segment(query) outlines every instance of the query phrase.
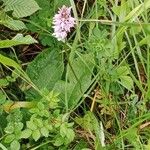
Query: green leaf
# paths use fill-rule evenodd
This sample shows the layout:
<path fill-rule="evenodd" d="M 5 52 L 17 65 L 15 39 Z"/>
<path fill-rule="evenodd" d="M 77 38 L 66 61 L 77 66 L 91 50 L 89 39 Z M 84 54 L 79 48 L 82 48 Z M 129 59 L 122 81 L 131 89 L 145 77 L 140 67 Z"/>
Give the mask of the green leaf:
<path fill-rule="evenodd" d="M 82 138 L 81 141 L 80 139 L 73 150 L 83 150 L 87 148 L 85 147 L 88 147 L 87 141 L 86 143 Z"/>
<path fill-rule="evenodd" d="M 39 129 L 35 130 L 32 132 L 32 136 L 35 141 L 37 141 L 40 137 L 41 135 L 39 130 L 37 130 Z"/>
<path fill-rule="evenodd" d="M 75 118 L 76 123 L 77 123 L 83 128 L 88 131 L 88 130 L 93 131 L 97 129 L 98 131 L 98 123 L 96 118 L 93 113 L 89 112 L 86 112 L 85 116 L 82 118 Z"/>
<path fill-rule="evenodd" d="M 70 128 L 69 128 L 67 123 L 65 123 L 61 125 L 60 128 L 60 134 L 65 140 L 64 139 L 65 143 L 66 144 L 67 144 L 71 142 L 72 140 L 73 142 L 73 140 L 75 136 L 75 135 L 74 131 Z"/>
<path fill-rule="evenodd" d="M 40 131 L 41 131 L 41 133 L 44 137 L 48 137 L 49 135 L 49 131 L 46 127 L 42 127 Z"/>
<path fill-rule="evenodd" d="M 61 146 L 64 142 L 65 141 L 63 137 L 59 136 L 57 136 L 57 138 L 55 140 L 54 145 L 57 146 Z"/>
<path fill-rule="evenodd" d="M 8 150 L 5 146 L 0 143 L 0 148 L 3 150 Z"/>
<path fill-rule="evenodd" d="M 140 15 L 148 9 L 150 8 L 150 1 L 149 0 L 145 0 L 145 1 L 137 6 L 133 9 L 132 10 L 125 18 L 125 21 L 129 20 L 129 19 L 133 21 L 134 20 Z"/>
<path fill-rule="evenodd" d="M 68 129 L 66 135 L 67 138 L 65 143 L 68 144 L 74 140 L 75 134 L 73 130 L 72 129 Z"/>
<path fill-rule="evenodd" d="M 43 103 L 42 102 L 38 102 L 37 106 L 39 110 L 42 110 L 40 111 L 44 110 L 45 107 Z"/>
<path fill-rule="evenodd" d="M 1 54 L 0 55 L 0 63 L 1 63 L 7 66 L 14 67 L 16 69 L 21 70 L 21 69 L 20 65 L 15 62 L 15 61 L 9 58 L 4 56 Z"/>
<path fill-rule="evenodd" d="M 121 22 L 124 21 L 125 18 L 127 13 L 129 13 L 130 9 L 129 10 L 130 6 L 128 1 L 126 2 L 123 1 L 123 3 L 122 1 L 120 6 L 116 5 L 118 6 L 114 5 L 112 9 L 115 14 L 119 17 L 119 21 Z"/>
<path fill-rule="evenodd" d="M 6 96 L 1 90 L 0 92 L 0 104 L 4 104 L 6 101 Z M 1 85 L 0 84 L 0 86 L 1 86 Z"/>
<path fill-rule="evenodd" d="M 0 79 L 0 87 L 7 87 L 5 86 L 9 85 L 9 83 L 7 79 Z"/>
<path fill-rule="evenodd" d="M 13 141 L 10 145 L 11 150 L 20 150 L 20 143 L 19 142 L 15 140 L 16 141 Z"/>
<path fill-rule="evenodd" d="M 131 90 L 133 86 L 133 81 L 131 77 L 127 76 L 122 76 L 120 77 L 121 81 L 120 83 L 126 88 L 129 90 Z"/>
<path fill-rule="evenodd" d="M 13 125 L 12 124 L 8 124 L 8 126 L 3 130 L 8 134 L 10 134 L 14 132 L 14 130 L 15 130 Z"/>
<path fill-rule="evenodd" d="M 66 124 L 65 123 L 61 125 L 60 128 L 60 135 L 63 137 L 65 137 L 67 133 L 68 130 Z"/>
<path fill-rule="evenodd" d="M 29 16 L 36 12 L 36 11 L 40 9 L 40 8 L 36 2 L 35 0 L 5 0 L 4 3 L 5 8 L 4 9 L 5 12 L 9 11 L 13 11 L 12 15 L 17 18 L 21 18 Z"/>
<path fill-rule="evenodd" d="M 50 121 L 46 120 L 44 122 L 44 126 L 49 130 L 51 131 L 53 128 L 53 126 L 48 122 Z"/>
<path fill-rule="evenodd" d="M 41 53 L 33 60 L 31 64 L 29 64 L 27 70 L 27 74 L 28 74 L 30 78 L 39 89 L 41 89 L 45 88 L 49 90 L 52 90 L 56 82 L 61 79 L 62 74 L 64 69 L 63 65 L 63 61 L 62 58 L 61 53 L 60 53 L 54 49 L 55 50 L 46 49 Z"/>
<path fill-rule="evenodd" d="M 43 126 L 43 121 L 44 120 L 35 118 L 34 121 L 39 128 L 42 128 Z"/>
<path fill-rule="evenodd" d="M 26 123 L 28 128 L 32 130 L 36 130 L 37 129 L 37 125 L 32 121 L 27 121 Z"/>
<path fill-rule="evenodd" d="M 122 76 L 127 75 L 129 74 L 129 70 L 126 66 L 122 66 L 118 68 L 117 68 L 116 72 L 117 70 L 117 76 L 121 76 L 124 75 Z"/>
<path fill-rule="evenodd" d="M 9 48 L 10 47 L 19 45 L 24 44 L 30 44 L 37 43 L 37 41 L 29 35 L 28 35 L 24 37 L 23 36 L 22 34 L 18 34 L 11 40 L 1 40 L 0 43 L 0 48 Z"/>
<path fill-rule="evenodd" d="M 32 130 L 30 129 L 24 129 L 26 130 L 22 131 L 21 136 L 21 138 L 25 138 L 26 139 L 30 137 L 32 133 Z"/>
<path fill-rule="evenodd" d="M 65 94 L 63 93 L 66 93 L 67 101 L 68 105 L 70 109 L 76 106 L 80 99 L 88 88 L 89 88 L 91 84 L 91 80 L 92 72 L 94 67 L 93 62 L 94 64 L 93 55 L 91 54 L 83 54 L 85 55 L 81 55 L 79 59 L 79 57 L 73 60 L 71 67 L 68 67 L 68 80 L 70 81 L 66 82 L 61 80 L 57 82 L 54 88 L 58 93 L 62 93 L 60 95 L 63 102 L 64 104 L 65 98 Z"/>
<path fill-rule="evenodd" d="M 6 137 L 4 142 L 6 143 L 9 143 L 13 141 L 15 139 L 15 135 L 13 134 L 11 134 L 7 136 Z"/>
<path fill-rule="evenodd" d="M 18 30 L 27 29 L 25 24 L 21 21 L 19 20 L 15 20 L 7 15 L 5 12 L 1 11 L 0 12 L 0 24 L 1 24 L 13 30 L 17 30 L 18 32 Z"/>

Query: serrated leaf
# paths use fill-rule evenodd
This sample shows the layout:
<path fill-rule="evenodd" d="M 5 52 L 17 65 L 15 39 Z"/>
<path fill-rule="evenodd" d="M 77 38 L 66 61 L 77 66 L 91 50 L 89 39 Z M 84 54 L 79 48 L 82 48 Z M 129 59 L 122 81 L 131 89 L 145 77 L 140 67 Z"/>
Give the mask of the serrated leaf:
<path fill-rule="evenodd" d="M 41 119 L 36 119 L 35 117 L 34 121 L 39 128 L 43 127 L 43 120 Z"/>
<path fill-rule="evenodd" d="M 17 126 L 17 129 L 14 130 L 22 130 L 24 125 L 22 122 L 18 122 L 16 126 Z"/>
<path fill-rule="evenodd" d="M 12 19 L 13 20 L 8 20 L 5 22 L 3 22 L 3 26 L 4 25 L 9 28 L 13 30 L 19 31 L 17 30 L 27 29 L 26 25 L 21 21 L 20 20 L 16 20 Z"/>
<path fill-rule="evenodd" d="M 15 140 L 16 141 L 13 141 L 10 145 L 11 150 L 20 150 L 20 143 L 19 142 Z"/>
<path fill-rule="evenodd" d="M 9 48 L 10 47 L 19 45 L 24 44 L 30 44 L 37 43 L 37 41 L 29 35 L 26 35 L 24 38 L 22 34 L 18 34 L 11 40 L 0 40 L 0 48 Z"/>
<path fill-rule="evenodd" d="M 40 8 L 36 2 L 35 0 L 8 0 L 4 1 L 4 6 L 5 6 L 4 10 L 5 12 L 9 11 L 13 11 L 12 15 L 17 18 L 21 18 L 29 16 L 36 12 L 36 11 L 40 9 Z"/>
<path fill-rule="evenodd" d="M 32 133 L 32 130 L 30 129 L 24 129 L 26 130 L 22 131 L 21 136 L 21 138 L 25 138 L 26 139 L 30 137 Z"/>
<path fill-rule="evenodd" d="M 13 30 L 19 31 L 18 30 L 26 29 L 26 25 L 21 21 L 20 20 L 16 20 L 8 16 L 5 12 L 1 11 L 0 12 L 0 24 L 1 24 Z"/>
<path fill-rule="evenodd" d="M 35 130 L 32 132 L 32 136 L 35 141 L 37 141 L 40 137 L 41 135 L 39 130 L 37 130 L 39 129 Z"/>
<path fill-rule="evenodd" d="M 51 131 L 53 129 L 52 125 L 47 121 L 49 120 L 45 120 L 44 125 L 47 129 Z"/>
<path fill-rule="evenodd" d="M 27 121 L 26 123 L 28 128 L 32 130 L 36 130 L 37 129 L 37 125 L 32 121 Z"/>
<path fill-rule="evenodd" d="M 49 135 L 49 131 L 46 127 L 42 127 L 40 131 L 41 131 L 41 133 L 44 137 L 48 137 Z"/>
<path fill-rule="evenodd" d="M 69 129 L 68 124 L 65 124 L 65 123 L 61 125 L 60 128 L 60 134 L 65 140 L 64 139 L 65 143 L 66 144 L 67 144 L 71 142 L 72 140 L 73 142 L 73 140 L 75 136 L 75 135 L 74 131 L 70 128 Z"/>

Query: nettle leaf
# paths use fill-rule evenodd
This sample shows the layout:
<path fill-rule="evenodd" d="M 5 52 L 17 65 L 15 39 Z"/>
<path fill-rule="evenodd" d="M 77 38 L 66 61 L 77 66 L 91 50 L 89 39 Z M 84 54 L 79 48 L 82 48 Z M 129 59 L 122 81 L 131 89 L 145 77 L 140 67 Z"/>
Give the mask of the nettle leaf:
<path fill-rule="evenodd" d="M 64 68 L 62 58 L 61 53 L 60 53 L 54 49 L 55 50 L 47 49 L 41 53 L 33 60 L 31 64 L 28 65 L 27 71 L 26 71 L 28 75 L 34 84 L 40 89 L 47 88 L 48 90 L 52 90 L 56 82 L 61 79 Z"/>
<path fill-rule="evenodd" d="M 1 40 L 0 43 L 0 48 L 9 48 L 10 47 L 19 45 L 24 44 L 30 44 L 37 43 L 37 41 L 29 35 L 26 35 L 24 38 L 22 34 L 18 34 L 11 40 Z"/>
<path fill-rule="evenodd" d="M 13 11 L 12 15 L 17 18 L 21 18 L 29 16 L 36 12 L 36 11 L 40 9 L 39 5 L 37 4 L 35 0 L 3 0 L 4 2 L 4 6 L 5 6 L 4 10 L 5 12 L 12 11 Z"/>
<path fill-rule="evenodd" d="M 68 78 L 69 82 L 66 82 L 61 80 L 57 82 L 54 88 L 58 93 L 61 93 L 60 96 L 61 97 L 63 102 L 65 101 L 65 94 L 63 93 L 67 93 L 67 99 L 69 108 L 74 107 L 75 107 L 78 102 L 85 92 L 89 87 L 91 84 L 91 77 L 94 65 L 92 64 L 94 63 L 93 56 L 92 54 L 85 54 L 80 56 L 82 57 L 81 58 L 77 57 L 79 58 L 74 59 L 71 65 L 72 66 L 68 68 Z"/>
<path fill-rule="evenodd" d="M 1 11 L 0 12 L 0 24 L 1 24 L 13 30 L 19 31 L 18 30 L 26 29 L 26 25 L 21 21 L 19 20 L 15 20 L 7 15 L 5 12 Z"/>

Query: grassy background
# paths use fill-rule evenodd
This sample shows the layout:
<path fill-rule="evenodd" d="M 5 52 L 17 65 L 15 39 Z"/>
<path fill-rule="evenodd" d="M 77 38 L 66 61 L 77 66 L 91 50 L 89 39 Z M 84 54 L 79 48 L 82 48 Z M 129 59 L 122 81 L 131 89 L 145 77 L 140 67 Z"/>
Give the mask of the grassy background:
<path fill-rule="evenodd" d="M 36 0 L 41 9 L 31 16 L 23 20 L 28 28 L 20 33 L 32 35 L 40 43 L 28 46 L 19 46 L 5 50 L 0 50 L 1 54 L 8 56 L 13 60 L 6 63 L 6 58 L 2 61 L 0 76 L 11 83 L 0 87 L 2 92 L 9 100 L 16 101 L 33 101 L 38 100 L 42 97 L 47 97 L 45 90 L 58 92 L 60 99 L 60 109 L 63 114 L 69 114 L 69 121 L 75 122 L 73 127 L 76 136 L 72 142 L 68 147 L 54 148 L 57 149 L 71 149 L 75 150 L 86 149 L 100 150 L 103 149 L 126 150 L 130 149 L 141 150 L 150 150 L 150 136 L 149 129 L 150 121 L 149 104 L 150 96 L 150 46 L 149 42 L 150 36 L 150 16 L 149 12 L 150 4 L 150 0 L 114 0 L 76 0 L 64 1 L 42 0 L 44 1 Z M 72 7 L 72 13 L 76 20 L 76 26 L 69 34 L 66 43 L 58 42 L 52 35 L 52 19 L 58 8 L 65 4 Z M 37 143 L 34 149 L 48 149 L 49 139 L 47 137 L 46 141 L 42 140 Z M 7 28 L 2 27 L 2 32 L 1 39 L 9 38 L 13 37 L 16 32 L 8 32 Z M 0 141 L 5 137 L 4 128 L 2 124 Z M 12 67 L 20 72 L 15 72 L 18 76 L 14 77 L 11 73 Z M 10 82 L 7 77 L 7 75 L 16 79 Z M 34 147 L 32 142 L 29 142 L 31 147 Z"/>

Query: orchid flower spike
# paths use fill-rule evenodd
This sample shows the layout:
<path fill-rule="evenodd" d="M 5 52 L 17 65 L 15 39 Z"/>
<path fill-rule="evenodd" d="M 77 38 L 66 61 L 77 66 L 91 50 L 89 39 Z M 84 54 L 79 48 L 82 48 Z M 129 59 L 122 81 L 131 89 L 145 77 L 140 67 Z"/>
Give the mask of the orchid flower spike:
<path fill-rule="evenodd" d="M 53 18 L 53 22 L 54 26 L 53 27 L 54 29 L 54 33 L 52 35 L 58 39 L 58 41 L 62 41 L 64 42 L 67 36 L 67 33 L 71 31 L 70 30 L 73 26 L 74 28 L 75 22 L 75 17 L 74 19 L 71 15 L 71 7 L 67 7 L 64 5 L 63 4 L 62 8 L 60 8 L 57 14 L 56 13 L 54 17 Z"/>

